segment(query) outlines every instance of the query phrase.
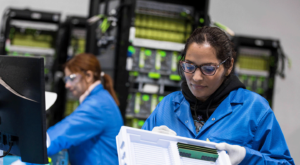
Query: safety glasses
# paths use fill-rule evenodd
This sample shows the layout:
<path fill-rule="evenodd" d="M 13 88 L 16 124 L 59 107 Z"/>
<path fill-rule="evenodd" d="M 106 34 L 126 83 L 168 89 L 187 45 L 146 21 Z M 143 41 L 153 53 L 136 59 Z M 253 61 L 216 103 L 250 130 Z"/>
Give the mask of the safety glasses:
<path fill-rule="evenodd" d="M 196 65 L 190 62 L 185 61 L 181 61 L 180 64 L 184 72 L 189 73 L 194 73 L 198 67 L 203 75 L 213 76 L 216 72 L 216 71 L 220 66 L 222 64 L 226 62 L 229 58 L 229 57 L 223 61 L 217 65 L 211 64 Z"/>
<path fill-rule="evenodd" d="M 72 74 L 68 76 L 65 76 L 64 79 L 65 84 L 66 83 L 70 83 L 71 85 L 75 85 L 76 84 L 80 81 L 81 77 L 81 75 L 79 74 Z"/>

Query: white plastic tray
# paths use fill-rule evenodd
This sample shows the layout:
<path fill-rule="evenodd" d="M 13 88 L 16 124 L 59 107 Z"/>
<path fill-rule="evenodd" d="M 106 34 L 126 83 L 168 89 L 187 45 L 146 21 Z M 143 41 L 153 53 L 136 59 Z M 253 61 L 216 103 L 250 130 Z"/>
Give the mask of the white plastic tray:
<path fill-rule="evenodd" d="M 212 162 L 195 159 L 192 158 L 182 157 L 179 154 L 177 146 L 177 142 L 200 146 L 211 148 L 215 149 L 215 143 L 192 139 L 186 138 L 184 137 L 167 135 L 139 129 L 132 128 L 130 127 L 122 126 L 120 132 L 116 138 L 117 146 L 119 161 L 119 165 L 231 165 L 230 160 L 228 156 L 225 151 L 218 151 L 219 156 L 216 162 Z"/>

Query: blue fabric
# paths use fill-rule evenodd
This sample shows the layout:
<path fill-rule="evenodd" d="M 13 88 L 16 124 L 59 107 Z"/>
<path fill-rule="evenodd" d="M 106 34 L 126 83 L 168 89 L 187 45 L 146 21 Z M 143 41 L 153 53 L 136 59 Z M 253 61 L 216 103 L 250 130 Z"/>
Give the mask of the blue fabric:
<path fill-rule="evenodd" d="M 196 133 L 189 102 L 183 96 L 182 92 L 175 92 L 165 97 L 158 105 L 154 111 L 146 121 L 142 128 L 142 129 L 151 131 L 156 126 L 165 125 L 176 132 L 178 136 L 186 137 L 194 139 L 204 140 L 208 139 L 212 142 L 220 143 L 223 142 L 234 145 L 239 145 L 246 148 L 246 155 L 244 159 L 240 164 L 248 165 L 249 164 L 294 164 L 289 151 L 282 132 L 277 120 L 267 101 L 261 96 L 255 93 L 240 87 L 239 89 L 232 91 L 229 95 L 216 109 L 198 133 Z"/>
<path fill-rule="evenodd" d="M 86 98 L 78 107 L 74 112 L 52 127 L 49 128 L 47 132 L 50 136 L 51 144 L 48 149 L 48 157 L 64 149 L 68 149 L 70 163 L 73 165 L 87 165 L 96 164 L 107 165 L 118 164 L 118 159 L 116 145 L 116 137 L 123 123 L 122 117 L 118 108 L 110 94 L 105 90 L 101 84 L 96 86 Z"/>

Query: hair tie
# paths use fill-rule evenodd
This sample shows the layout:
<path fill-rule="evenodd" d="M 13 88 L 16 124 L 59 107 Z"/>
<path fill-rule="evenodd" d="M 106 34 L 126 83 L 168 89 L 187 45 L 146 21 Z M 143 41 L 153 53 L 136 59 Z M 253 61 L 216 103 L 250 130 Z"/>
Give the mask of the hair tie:
<path fill-rule="evenodd" d="M 100 76 L 101 75 L 102 78 L 105 74 L 104 72 L 101 72 Z"/>

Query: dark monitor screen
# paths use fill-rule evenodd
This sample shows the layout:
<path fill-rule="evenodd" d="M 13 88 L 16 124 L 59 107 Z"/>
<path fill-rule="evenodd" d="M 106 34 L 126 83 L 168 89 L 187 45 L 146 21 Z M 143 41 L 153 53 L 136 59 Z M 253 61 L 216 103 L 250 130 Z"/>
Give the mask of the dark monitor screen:
<path fill-rule="evenodd" d="M 6 151 L 11 147 L 10 154 L 21 156 L 22 162 L 27 162 L 41 164 L 48 164 L 46 141 L 46 132 L 45 109 L 45 97 L 44 74 L 44 62 L 43 58 L 26 57 L 6 56 L 0 55 L 0 149 Z"/>

